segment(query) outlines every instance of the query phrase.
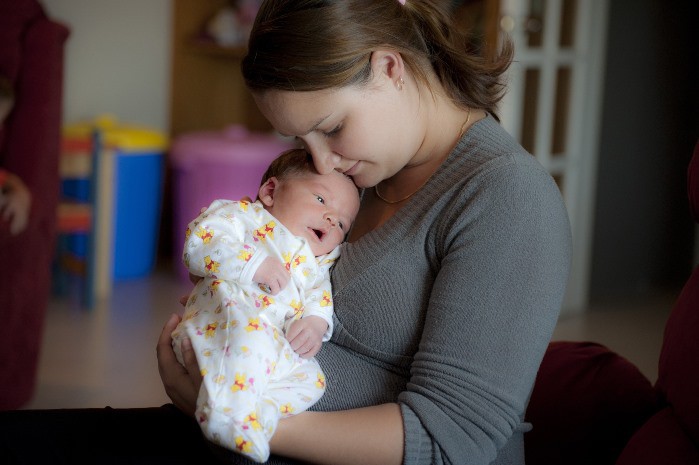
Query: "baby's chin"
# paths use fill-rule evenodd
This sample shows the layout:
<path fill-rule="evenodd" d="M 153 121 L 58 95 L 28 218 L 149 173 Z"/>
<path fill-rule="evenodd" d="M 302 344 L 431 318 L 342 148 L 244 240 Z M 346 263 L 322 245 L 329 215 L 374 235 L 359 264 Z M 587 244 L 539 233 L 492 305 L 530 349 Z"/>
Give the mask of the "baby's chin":
<path fill-rule="evenodd" d="M 336 244 L 331 246 L 327 244 L 311 244 L 311 250 L 316 257 L 320 256 L 325 255 L 333 251 L 339 244 Z"/>

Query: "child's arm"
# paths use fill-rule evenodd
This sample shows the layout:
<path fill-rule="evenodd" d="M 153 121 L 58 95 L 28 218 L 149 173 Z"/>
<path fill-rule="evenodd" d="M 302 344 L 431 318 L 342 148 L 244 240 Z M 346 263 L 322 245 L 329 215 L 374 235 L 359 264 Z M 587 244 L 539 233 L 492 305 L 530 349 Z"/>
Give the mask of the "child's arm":
<path fill-rule="evenodd" d="M 254 243 L 246 242 L 246 231 L 257 226 L 254 222 L 252 210 L 254 206 L 248 202 L 236 202 L 216 200 L 194 220 L 190 223 L 187 231 L 183 255 L 184 262 L 191 274 L 225 280 L 234 280 L 243 283 L 256 282 L 266 284 L 276 293 L 285 286 L 289 279 L 287 270 L 280 261 L 269 256 L 263 247 L 256 247 Z"/>
<path fill-rule="evenodd" d="M 11 235 L 16 235 L 24 231 L 27 226 L 31 207 L 31 193 L 23 181 L 17 176 L 0 168 L 0 217 L 4 221 L 9 222 Z"/>
<path fill-rule="evenodd" d="M 253 276 L 253 281 L 257 283 L 266 285 L 269 289 L 270 294 L 275 295 L 279 293 L 288 283 L 290 279 L 290 275 L 284 264 L 279 260 L 271 256 L 267 256 L 257 269 Z"/>
<path fill-rule="evenodd" d="M 286 334 L 286 338 L 290 344 L 291 348 L 303 358 L 312 358 L 317 354 L 321 347 L 329 326 L 327 321 L 323 318 L 315 315 L 310 315 L 299 320 L 295 320 L 290 326 Z"/>
<path fill-rule="evenodd" d="M 285 335 L 293 350 L 303 358 L 311 358 L 317 354 L 323 342 L 329 340 L 332 334 L 333 326 L 332 317 L 333 311 L 332 292 L 330 280 L 330 270 L 335 261 L 339 256 L 340 247 L 327 254 L 316 258 L 317 269 L 316 279 L 307 282 L 304 304 L 304 311 L 301 319 L 292 321 L 285 326 Z"/>

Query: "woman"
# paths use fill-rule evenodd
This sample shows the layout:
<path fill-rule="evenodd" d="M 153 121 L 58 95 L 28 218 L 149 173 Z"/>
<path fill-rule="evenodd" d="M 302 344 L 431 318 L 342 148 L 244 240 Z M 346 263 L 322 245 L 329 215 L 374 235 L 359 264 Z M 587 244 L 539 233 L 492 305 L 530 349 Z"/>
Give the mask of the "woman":
<path fill-rule="evenodd" d="M 361 208 L 333 273 L 335 314 L 333 336 L 316 356 L 327 378 L 326 394 L 310 411 L 282 420 L 271 442 L 271 463 L 380 464 L 523 464 L 524 415 L 537 370 L 557 320 L 569 269 L 570 235 L 566 212 L 554 180 L 498 124 L 495 109 L 503 91 L 501 81 L 513 54 L 508 44 L 492 63 L 482 60 L 458 33 L 436 0 L 265 0 L 259 12 L 241 70 L 262 112 L 280 133 L 296 137 L 311 155 L 320 174 L 339 169 L 363 189 Z M 178 364 L 171 347 L 171 333 L 180 319 L 175 315 L 166 323 L 158 343 L 159 368 L 165 389 L 179 410 L 167 406 L 157 409 L 18 413 L 0 418 L 0 437 L 22 456 L 35 451 L 23 430 L 41 438 L 41 451 L 50 456 L 78 457 L 78 449 L 127 463 L 207 463 L 214 458 L 191 419 L 201 378 L 191 349 L 184 352 L 186 368 Z M 79 437 L 64 425 L 80 422 L 89 425 Z M 230 451 L 217 451 L 230 463 L 248 463 Z"/>
<path fill-rule="evenodd" d="M 311 155 L 320 174 L 338 169 L 364 189 L 360 212 L 332 275 L 336 309 L 335 334 L 317 356 L 327 376 L 327 391 L 314 410 L 282 421 L 271 443 L 273 453 L 307 462 L 339 464 L 524 463 L 523 434 L 529 426 L 523 423 L 528 397 L 558 314 L 569 269 L 570 239 L 566 212 L 553 179 L 498 125 L 494 110 L 502 94 L 501 78 L 512 57 L 509 46 L 490 64 L 471 51 L 435 1 L 399 0 L 293 1 L 271 0 L 264 2 L 254 25 L 242 71 L 260 109 L 279 133 L 296 137 Z M 164 328 L 160 349 L 161 374 L 170 398 L 184 411 L 191 413 L 198 380 L 172 362 L 169 335 L 176 318 Z M 198 373 L 190 358 L 189 373 Z"/>

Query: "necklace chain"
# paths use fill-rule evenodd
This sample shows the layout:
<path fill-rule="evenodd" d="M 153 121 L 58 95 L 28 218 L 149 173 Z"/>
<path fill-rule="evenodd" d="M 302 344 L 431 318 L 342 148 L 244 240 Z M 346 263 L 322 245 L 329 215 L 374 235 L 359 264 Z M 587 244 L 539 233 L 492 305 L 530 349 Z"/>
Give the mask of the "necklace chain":
<path fill-rule="evenodd" d="M 424 187 L 431 178 L 430 175 L 416 190 L 404 197 L 398 200 L 390 200 L 386 198 L 381 195 L 378 189 L 378 184 L 374 186 L 374 192 L 379 199 L 388 204 L 396 204 L 404 201 L 410 198 Z M 469 106 L 466 120 L 461 126 L 458 139 L 460 140 L 464 133 L 466 127 L 470 120 L 471 113 L 471 109 Z"/>

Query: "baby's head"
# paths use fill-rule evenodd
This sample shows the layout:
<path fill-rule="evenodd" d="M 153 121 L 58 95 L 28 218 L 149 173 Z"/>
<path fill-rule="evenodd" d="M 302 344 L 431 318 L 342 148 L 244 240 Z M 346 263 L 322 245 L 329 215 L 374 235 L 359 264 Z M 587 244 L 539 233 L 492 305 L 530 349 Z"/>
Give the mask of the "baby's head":
<path fill-rule="evenodd" d="M 268 211 L 295 235 L 306 239 L 316 257 L 330 252 L 343 241 L 351 226 L 359 209 L 359 199 L 358 190 L 350 178 L 337 171 L 322 175 L 317 173 L 308 154 L 303 149 L 293 149 L 283 153 L 271 163 L 263 177 L 258 197 Z"/>

